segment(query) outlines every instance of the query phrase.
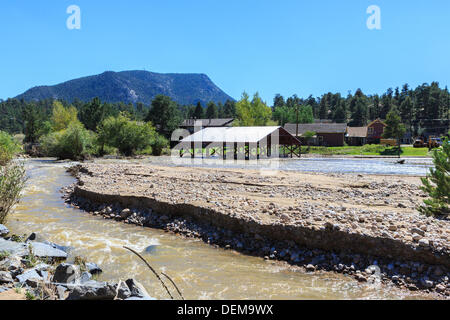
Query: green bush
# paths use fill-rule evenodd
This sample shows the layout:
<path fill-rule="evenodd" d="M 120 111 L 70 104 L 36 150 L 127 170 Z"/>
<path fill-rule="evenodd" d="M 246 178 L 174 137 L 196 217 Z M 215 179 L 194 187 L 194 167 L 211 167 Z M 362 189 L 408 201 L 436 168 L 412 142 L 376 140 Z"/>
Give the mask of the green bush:
<path fill-rule="evenodd" d="M 25 169 L 22 163 L 14 162 L 10 162 L 5 165 L 0 167 L 0 224 L 4 223 L 8 214 L 13 206 L 19 201 L 21 192 L 25 186 L 26 178 L 26 174 Z"/>
<path fill-rule="evenodd" d="M 426 178 L 422 178 L 423 185 L 422 190 L 430 196 L 430 199 L 424 200 L 425 206 L 420 207 L 419 210 L 420 211 L 428 216 L 445 216 L 450 214 L 450 146 L 448 138 L 444 140 L 442 149 L 436 149 L 433 153 L 433 161 L 436 169 L 431 168 L 429 173 Z"/>
<path fill-rule="evenodd" d="M 16 142 L 12 136 L 5 132 L 1 131 L 0 132 L 0 166 L 4 166 L 13 158 L 15 154 L 19 153 L 21 150 L 20 144 Z"/>
<path fill-rule="evenodd" d="M 105 146 L 114 147 L 118 149 L 120 153 L 126 156 L 131 156 L 137 154 L 137 152 L 144 150 L 150 146 L 151 146 L 157 134 L 151 123 L 145 123 L 131 120 L 122 114 L 117 117 L 109 117 L 102 122 L 98 129 L 98 143 L 103 151 Z"/>
<path fill-rule="evenodd" d="M 160 135 L 156 135 L 153 141 L 152 142 L 152 155 L 156 156 L 160 156 L 163 152 L 164 149 L 168 147 L 169 143 L 169 142 L 164 136 Z"/>
<path fill-rule="evenodd" d="M 67 129 L 51 133 L 42 137 L 40 140 L 42 151 L 46 156 L 55 157 L 59 159 L 81 160 L 87 158 L 96 152 L 95 138 L 95 134 L 85 129 L 83 125 L 77 121 L 70 123 Z"/>

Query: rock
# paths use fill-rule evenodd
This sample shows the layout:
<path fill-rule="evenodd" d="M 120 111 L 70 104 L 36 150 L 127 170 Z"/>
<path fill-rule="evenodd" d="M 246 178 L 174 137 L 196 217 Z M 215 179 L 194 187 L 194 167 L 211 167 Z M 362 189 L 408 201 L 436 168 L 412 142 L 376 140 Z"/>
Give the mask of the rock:
<path fill-rule="evenodd" d="M 68 255 L 67 254 L 67 253 L 61 250 L 55 248 L 50 245 L 44 243 L 38 242 L 34 242 L 30 245 L 32 251 L 34 255 L 40 258 L 59 259 L 66 259 Z"/>
<path fill-rule="evenodd" d="M 4 225 L 0 224 L 0 237 L 4 237 L 9 234 L 9 230 Z"/>
<path fill-rule="evenodd" d="M 0 238 L 0 252 L 6 252 L 10 253 L 11 256 L 18 256 L 22 257 L 28 255 L 28 252 L 26 244 L 5 240 L 2 238 Z"/>
<path fill-rule="evenodd" d="M 87 269 L 88 272 L 93 275 L 102 273 L 103 272 L 102 270 L 97 264 L 93 263 L 86 263 L 85 265 Z"/>
<path fill-rule="evenodd" d="M 412 237 L 412 240 L 416 242 L 418 242 L 421 238 L 422 240 L 422 236 L 416 233 L 414 233 Z"/>
<path fill-rule="evenodd" d="M 129 288 L 126 283 L 121 281 L 118 285 L 118 288 L 116 289 L 117 293 L 117 298 L 124 300 L 125 300 L 131 297 L 131 293 L 132 294 Z"/>
<path fill-rule="evenodd" d="M 425 234 L 425 233 L 422 229 L 414 227 L 414 228 L 411 229 L 411 233 L 413 234 L 415 233 L 419 235 L 424 236 Z"/>
<path fill-rule="evenodd" d="M 67 300 L 113 300 L 116 296 L 116 291 L 114 285 L 104 282 L 90 281 L 85 283 L 77 285 L 72 284 L 67 286 L 70 291 Z"/>
<path fill-rule="evenodd" d="M 355 276 L 356 280 L 360 282 L 367 282 L 367 278 L 362 274 L 361 273 L 357 273 Z"/>
<path fill-rule="evenodd" d="M 56 288 L 58 296 L 58 299 L 61 300 L 65 300 L 66 298 L 66 292 L 68 291 L 65 287 L 61 286 L 57 286 Z"/>
<path fill-rule="evenodd" d="M 156 299 L 148 296 L 146 297 L 131 297 L 124 300 L 131 300 L 129 301 L 134 300 L 156 300 Z"/>
<path fill-rule="evenodd" d="M 125 282 L 129 289 L 131 293 L 131 297 L 139 297 L 143 298 L 144 297 L 149 297 L 149 295 L 145 288 L 144 288 L 142 284 L 141 284 L 137 281 L 133 279 L 129 279 L 125 281 Z"/>
<path fill-rule="evenodd" d="M 421 282 L 422 285 L 426 288 L 432 288 L 434 286 L 434 282 L 430 280 L 426 279 L 422 279 Z"/>
<path fill-rule="evenodd" d="M 311 264 L 309 264 L 306 266 L 306 270 L 310 272 L 312 272 L 316 270 L 315 266 Z"/>
<path fill-rule="evenodd" d="M 60 283 L 73 283 L 77 282 L 80 278 L 80 271 L 78 266 L 64 263 L 59 265 L 58 265 L 55 271 L 53 279 L 53 282 Z"/>
<path fill-rule="evenodd" d="M 440 284 L 436 286 L 436 291 L 439 293 L 441 293 L 445 291 L 446 289 L 446 287 L 444 285 Z"/>
<path fill-rule="evenodd" d="M 390 231 L 396 231 L 397 230 L 397 226 L 395 225 L 390 225 L 389 228 Z"/>
<path fill-rule="evenodd" d="M 2 284 L 13 283 L 13 279 L 10 272 L 4 271 L 0 271 L 0 284 Z"/>
<path fill-rule="evenodd" d="M 420 247 L 425 247 L 423 248 L 429 247 L 429 241 L 426 239 L 422 239 L 418 241 Z"/>
<path fill-rule="evenodd" d="M 85 283 L 91 280 L 92 278 L 92 274 L 88 272 L 83 272 L 80 277 L 79 282 L 81 283 Z"/>
<path fill-rule="evenodd" d="M 15 271 L 20 269 L 21 267 L 21 260 L 19 257 L 15 256 L 13 256 L 0 261 L 0 270 Z"/>
<path fill-rule="evenodd" d="M 121 211 L 120 216 L 122 219 L 126 219 L 132 215 L 132 211 L 129 209 L 125 209 Z"/>
<path fill-rule="evenodd" d="M 44 280 L 40 274 L 39 275 L 35 269 L 31 269 L 20 275 L 16 277 L 19 282 L 21 283 L 25 283 L 29 280 L 42 281 Z"/>

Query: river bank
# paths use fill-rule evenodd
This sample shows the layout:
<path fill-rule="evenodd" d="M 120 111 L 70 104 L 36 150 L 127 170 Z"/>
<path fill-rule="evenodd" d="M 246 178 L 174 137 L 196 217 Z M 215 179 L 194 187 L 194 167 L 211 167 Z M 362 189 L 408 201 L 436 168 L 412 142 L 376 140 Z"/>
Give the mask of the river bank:
<path fill-rule="evenodd" d="M 9 236 L 9 230 L 4 226 L 0 224 L 0 300 L 153 300 L 142 285 L 134 279 L 130 279 L 113 283 L 96 281 L 96 277 L 103 272 L 97 264 L 90 262 L 81 257 L 74 257 L 70 263 L 67 262 L 71 248 L 52 243 L 33 233 L 25 239 L 16 235 Z"/>
<path fill-rule="evenodd" d="M 351 275 L 361 282 L 376 281 L 395 283 L 398 287 L 427 292 L 436 292 L 443 296 L 450 294 L 448 286 L 449 250 L 448 245 L 449 221 L 437 221 L 420 215 L 414 210 L 424 197 L 419 188 L 420 180 L 416 177 L 385 177 L 353 175 L 329 175 L 281 172 L 275 177 L 260 176 L 259 171 L 231 169 L 208 169 L 127 164 L 84 164 L 73 171 L 79 181 L 78 185 L 65 190 L 68 194 L 66 201 L 97 216 L 122 221 L 126 223 L 160 228 L 190 237 L 202 238 L 206 242 L 226 248 L 232 248 L 247 254 L 262 256 L 269 260 L 284 260 L 294 265 L 303 266 L 307 271 L 322 270 L 339 272 Z"/>

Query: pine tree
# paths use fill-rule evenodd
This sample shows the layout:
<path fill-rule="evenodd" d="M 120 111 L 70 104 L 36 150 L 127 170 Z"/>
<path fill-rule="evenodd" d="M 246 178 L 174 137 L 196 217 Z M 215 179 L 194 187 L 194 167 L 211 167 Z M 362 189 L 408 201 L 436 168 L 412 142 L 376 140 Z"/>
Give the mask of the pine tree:
<path fill-rule="evenodd" d="M 195 109 L 194 114 L 194 118 L 197 119 L 203 119 L 204 117 L 204 110 L 200 102 L 198 102 Z"/>
<path fill-rule="evenodd" d="M 420 206 L 419 211 L 429 216 L 448 216 L 450 213 L 450 209 L 449 205 L 450 201 L 450 145 L 447 137 L 444 142 L 442 150 L 438 149 L 434 150 L 433 157 L 433 161 L 436 169 L 431 168 L 429 173 L 426 178 L 422 178 L 423 185 L 422 190 L 428 194 L 431 198 L 424 201 L 425 206 Z"/>
<path fill-rule="evenodd" d="M 209 102 L 206 111 L 206 118 L 209 119 L 214 119 L 218 118 L 218 109 L 215 103 L 213 102 Z"/>
<path fill-rule="evenodd" d="M 400 142 L 406 131 L 405 127 L 404 126 L 401 122 L 401 118 L 399 114 L 396 106 L 394 105 L 388 114 L 385 122 L 387 126 L 386 127 L 383 134 L 383 137 L 388 139 L 391 138 L 397 139 L 398 147 L 398 155 L 400 158 L 401 150 L 401 146 Z"/>

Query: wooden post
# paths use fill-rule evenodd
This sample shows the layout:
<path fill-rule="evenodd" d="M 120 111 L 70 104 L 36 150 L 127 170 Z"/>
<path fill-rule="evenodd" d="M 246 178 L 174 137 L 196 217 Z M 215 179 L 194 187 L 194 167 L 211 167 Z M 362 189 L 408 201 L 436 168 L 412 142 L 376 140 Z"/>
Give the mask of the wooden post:
<path fill-rule="evenodd" d="M 249 160 L 250 158 L 250 146 L 249 142 L 246 142 L 245 145 L 244 149 L 246 150 L 244 150 L 245 154 L 245 160 Z"/>
<path fill-rule="evenodd" d="M 191 141 L 191 150 L 192 148 L 191 158 L 195 158 L 195 146 L 193 141 Z"/>
<path fill-rule="evenodd" d="M 226 152 L 227 154 L 226 149 L 226 142 L 223 142 L 223 147 L 222 152 L 223 156 L 223 160 L 226 160 Z"/>
<path fill-rule="evenodd" d="M 261 143 L 257 142 L 256 151 L 257 156 L 256 156 L 259 161 L 260 158 L 260 144 Z"/>
<path fill-rule="evenodd" d="M 233 149 L 234 153 L 234 159 L 237 160 L 237 156 L 238 152 L 237 147 L 237 142 L 234 142 L 234 151 Z"/>

